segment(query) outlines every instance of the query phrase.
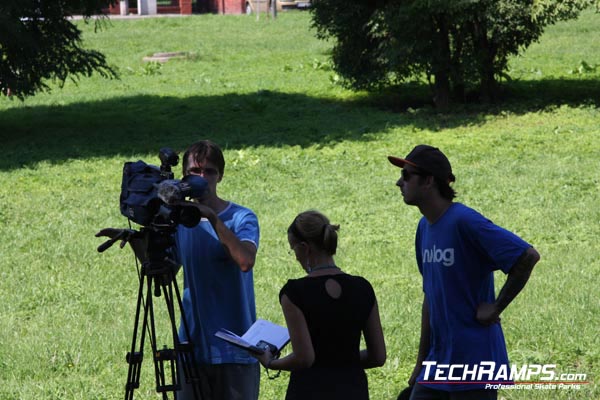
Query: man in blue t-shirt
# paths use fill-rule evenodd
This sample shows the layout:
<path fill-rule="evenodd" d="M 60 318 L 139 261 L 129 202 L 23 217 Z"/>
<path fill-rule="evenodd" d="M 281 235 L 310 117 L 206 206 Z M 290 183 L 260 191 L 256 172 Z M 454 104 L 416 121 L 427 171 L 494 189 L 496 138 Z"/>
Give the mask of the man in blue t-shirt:
<path fill-rule="evenodd" d="M 217 193 L 217 185 L 223 178 L 225 163 L 222 151 L 215 143 L 206 140 L 192 144 L 183 155 L 183 175 L 201 175 L 208 183 L 209 193 L 200 200 L 196 198 L 192 204 L 200 211 L 203 218 L 197 226 L 190 228 L 179 225 L 175 237 L 175 254 L 184 271 L 183 311 L 188 327 L 201 380 L 202 400 L 258 400 L 260 374 L 260 364 L 246 352 L 218 338 L 213 334 L 219 329 L 224 328 L 241 335 L 256 321 L 254 289 L 252 272 L 259 243 L 259 227 L 256 215 L 249 209 L 220 198 Z M 183 390 L 177 394 L 179 399 L 194 399 L 191 385 L 184 385 Z M 184 327 L 180 326 L 179 336 L 182 341 L 188 340 Z"/>
<path fill-rule="evenodd" d="M 496 225 L 471 208 L 453 201 L 455 192 L 450 183 L 455 181 L 449 160 L 439 149 L 426 145 L 418 145 L 405 158 L 387 157 L 392 164 L 401 168 L 401 176 L 397 183 L 406 204 L 417 206 L 423 215 L 418 225 L 415 241 L 417 265 L 423 278 L 424 297 L 422 306 L 421 333 L 417 362 L 408 383 L 413 387 L 410 400 L 478 400 L 497 399 L 497 392 L 490 383 L 509 382 L 510 371 L 505 343 L 500 323 L 500 315 L 523 288 L 540 256 L 533 247 L 514 234 Z M 494 275 L 497 269 L 509 275 L 497 298 L 494 292 Z"/>

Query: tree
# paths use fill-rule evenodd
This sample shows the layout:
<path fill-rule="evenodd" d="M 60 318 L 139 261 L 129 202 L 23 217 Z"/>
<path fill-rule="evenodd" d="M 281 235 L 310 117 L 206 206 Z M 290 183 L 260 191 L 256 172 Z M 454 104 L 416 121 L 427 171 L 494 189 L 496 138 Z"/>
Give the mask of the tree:
<path fill-rule="evenodd" d="M 68 17 L 78 14 L 84 16 L 87 23 L 92 15 L 102 15 L 102 9 L 117 0 L 0 0 L 0 94 L 13 95 L 21 99 L 41 91 L 49 90 L 47 80 L 55 80 L 62 84 L 69 77 L 74 80 L 81 76 L 90 76 L 94 71 L 105 77 L 116 77 L 116 73 L 107 63 L 104 55 L 97 51 L 84 49 L 81 40 L 81 32 Z M 102 19 L 95 19 L 96 28 L 101 27 Z"/>
<path fill-rule="evenodd" d="M 506 73 L 509 57 L 517 54 L 539 39 L 545 27 L 558 21 L 577 17 L 580 11 L 594 4 L 594 0 L 354 0 L 314 0 L 312 10 L 312 23 L 320 39 L 335 39 L 332 55 L 335 70 L 340 74 L 346 86 L 357 89 L 371 89 L 394 85 L 413 79 L 428 78 L 432 88 L 434 103 L 441 108 L 447 107 L 450 101 L 464 101 L 467 90 L 475 90 L 482 101 L 489 102 L 497 98 L 498 78 Z"/>

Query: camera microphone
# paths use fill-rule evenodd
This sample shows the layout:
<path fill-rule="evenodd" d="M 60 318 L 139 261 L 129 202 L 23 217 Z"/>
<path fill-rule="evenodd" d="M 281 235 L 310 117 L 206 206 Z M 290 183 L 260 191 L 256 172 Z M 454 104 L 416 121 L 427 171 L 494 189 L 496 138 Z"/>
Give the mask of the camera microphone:
<path fill-rule="evenodd" d="M 178 185 L 179 181 L 173 180 L 165 180 L 160 182 L 157 186 L 157 194 L 160 199 L 165 203 L 169 205 L 174 204 L 176 201 L 181 200 L 185 197 L 182 193 L 180 186 Z"/>
<path fill-rule="evenodd" d="M 178 201 L 183 200 L 187 197 L 196 198 L 201 198 L 208 193 L 208 184 L 206 180 L 199 176 L 189 175 L 184 177 L 181 181 L 177 180 L 162 180 L 157 186 L 157 196 L 164 202 L 169 205 L 171 205 Z"/>

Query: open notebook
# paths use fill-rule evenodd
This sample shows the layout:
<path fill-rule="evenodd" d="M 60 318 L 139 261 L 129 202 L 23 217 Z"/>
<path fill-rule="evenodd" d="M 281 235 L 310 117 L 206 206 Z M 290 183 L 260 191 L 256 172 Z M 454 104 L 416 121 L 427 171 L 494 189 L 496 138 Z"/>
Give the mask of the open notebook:
<path fill-rule="evenodd" d="M 216 336 L 234 345 L 256 354 L 262 354 L 268 347 L 273 354 L 278 354 L 281 350 L 290 340 L 289 334 L 287 328 L 259 318 L 241 337 L 234 333 L 226 329 L 222 328 L 215 333 Z"/>

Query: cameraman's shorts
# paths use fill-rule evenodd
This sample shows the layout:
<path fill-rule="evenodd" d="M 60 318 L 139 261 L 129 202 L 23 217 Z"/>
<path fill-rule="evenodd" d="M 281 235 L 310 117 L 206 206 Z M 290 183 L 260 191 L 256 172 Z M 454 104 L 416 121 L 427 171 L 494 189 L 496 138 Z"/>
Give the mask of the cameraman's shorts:
<path fill-rule="evenodd" d="M 226 364 L 202 365 L 197 367 L 200 380 L 201 400 L 258 400 L 259 393 L 260 373 L 260 364 L 257 362 L 252 364 Z M 182 385 L 182 390 L 177 393 L 178 400 L 195 400 L 193 386 L 185 381 L 183 374 L 182 368 L 179 368 L 180 381 Z"/>

